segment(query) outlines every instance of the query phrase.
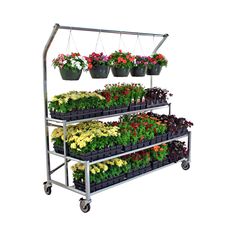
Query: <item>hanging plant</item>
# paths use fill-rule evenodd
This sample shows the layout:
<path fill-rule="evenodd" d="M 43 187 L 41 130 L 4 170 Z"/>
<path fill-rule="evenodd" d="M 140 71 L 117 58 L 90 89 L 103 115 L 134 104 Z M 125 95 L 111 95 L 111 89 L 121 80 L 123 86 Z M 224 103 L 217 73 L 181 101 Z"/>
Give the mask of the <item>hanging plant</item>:
<path fill-rule="evenodd" d="M 54 68 L 58 67 L 63 80 L 79 80 L 80 77 L 83 69 L 85 72 L 88 68 L 88 64 L 85 58 L 83 57 L 78 53 L 70 53 L 72 54 L 68 54 L 64 55 L 65 54 L 59 54 L 57 58 L 53 59 L 53 64 Z"/>
<path fill-rule="evenodd" d="M 118 50 L 120 51 L 116 51 L 110 55 L 110 64 L 112 67 L 112 72 L 115 77 L 126 77 L 129 75 L 130 69 L 131 69 L 133 64 L 132 64 L 135 58 L 135 57 L 132 56 L 131 53 L 127 52 L 122 52 L 122 50 Z"/>
<path fill-rule="evenodd" d="M 132 63 L 131 75 L 136 77 L 140 77 L 145 76 L 148 62 L 148 57 L 144 56 L 135 56 L 135 58 L 133 62 Z"/>
<path fill-rule="evenodd" d="M 85 57 L 87 61 L 88 65 L 88 68 L 90 72 L 92 78 L 107 78 L 109 74 L 110 69 L 109 62 L 110 57 L 103 54 L 102 52 L 98 54 L 98 53 L 93 52 L 93 53 L 88 56 L 90 57 Z"/>
<path fill-rule="evenodd" d="M 147 74 L 150 75 L 159 75 L 163 66 L 167 66 L 168 62 L 165 57 L 161 54 L 156 54 L 157 53 L 153 54 L 154 55 L 148 57 L 148 63 Z"/>

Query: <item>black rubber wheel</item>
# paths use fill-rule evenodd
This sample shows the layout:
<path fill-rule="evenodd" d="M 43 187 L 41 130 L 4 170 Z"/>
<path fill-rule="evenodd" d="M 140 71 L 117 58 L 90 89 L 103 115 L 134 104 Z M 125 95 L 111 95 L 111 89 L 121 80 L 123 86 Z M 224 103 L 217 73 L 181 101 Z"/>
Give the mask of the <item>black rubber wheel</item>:
<path fill-rule="evenodd" d="M 182 162 L 181 166 L 183 170 L 188 170 L 190 167 L 190 163 L 187 161 L 182 161 Z"/>
<path fill-rule="evenodd" d="M 50 195 L 52 191 L 52 189 L 51 191 L 52 186 L 47 186 L 47 184 L 44 184 L 44 190 L 47 195 Z"/>
<path fill-rule="evenodd" d="M 89 203 L 88 203 L 85 205 L 83 201 L 86 201 L 84 200 L 80 200 L 80 208 L 82 212 L 86 213 L 90 211 L 90 207 L 91 208 Z"/>

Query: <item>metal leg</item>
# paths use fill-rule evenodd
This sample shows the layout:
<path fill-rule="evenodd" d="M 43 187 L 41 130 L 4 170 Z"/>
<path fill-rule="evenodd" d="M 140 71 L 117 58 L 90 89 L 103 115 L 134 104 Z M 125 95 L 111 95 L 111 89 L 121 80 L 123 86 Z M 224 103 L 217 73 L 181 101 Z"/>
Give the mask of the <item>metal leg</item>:
<path fill-rule="evenodd" d="M 191 131 L 189 131 L 188 134 L 188 162 L 191 162 Z"/>
<path fill-rule="evenodd" d="M 67 152 L 66 144 L 67 134 L 66 125 L 66 121 L 64 121 L 63 124 L 63 128 L 64 142 L 63 141 L 64 147 L 64 154 L 65 162 L 64 160 L 65 168 L 65 185 L 68 186 L 69 186 L 69 182 L 68 171 L 68 167 Z"/>
<path fill-rule="evenodd" d="M 171 115 L 171 103 L 168 104 L 169 110 L 169 115 Z"/>
<path fill-rule="evenodd" d="M 89 203 L 91 202 L 90 193 L 90 163 L 91 162 L 87 161 L 85 163 L 85 181 L 86 197 L 86 202 Z"/>
<path fill-rule="evenodd" d="M 85 163 L 85 197 L 86 197 L 85 199 L 81 198 L 80 201 L 80 208 L 82 211 L 82 212 L 86 213 L 90 211 L 91 196 L 90 189 L 90 163 L 91 162 L 87 161 Z"/>
<path fill-rule="evenodd" d="M 49 148 L 50 150 L 49 145 L 49 130 L 47 124 L 47 120 L 45 123 L 45 133 L 46 149 L 46 165 L 47 179 L 47 183 L 50 183 L 51 179 L 51 175 L 50 173 L 51 169 L 50 164 L 50 154 L 48 152 Z"/>

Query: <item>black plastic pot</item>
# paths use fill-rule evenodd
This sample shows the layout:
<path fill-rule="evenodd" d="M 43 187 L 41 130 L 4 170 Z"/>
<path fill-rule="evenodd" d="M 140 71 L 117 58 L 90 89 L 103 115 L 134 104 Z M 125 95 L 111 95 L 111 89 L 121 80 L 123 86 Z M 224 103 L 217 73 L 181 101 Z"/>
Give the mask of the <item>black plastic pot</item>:
<path fill-rule="evenodd" d="M 157 135 L 156 138 L 156 143 L 158 143 L 162 141 L 161 138 L 162 140 L 162 136 L 161 135 Z"/>
<path fill-rule="evenodd" d="M 159 168 L 159 161 L 158 160 L 154 160 L 152 163 L 152 168 L 155 169 Z"/>
<path fill-rule="evenodd" d="M 107 78 L 109 74 L 110 68 L 108 65 L 96 65 L 95 67 L 94 65 L 90 71 L 91 77 L 95 79 L 103 79 Z"/>
<path fill-rule="evenodd" d="M 166 134 L 162 134 L 161 141 L 166 141 L 168 138 L 167 132 Z"/>
<path fill-rule="evenodd" d="M 132 76 L 137 77 L 141 77 L 145 76 L 146 72 L 146 66 L 142 67 L 133 67 L 130 71 Z"/>
<path fill-rule="evenodd" d="M 131 144 L 130 144 L 126 146 L 123 146 L 123 150 L 126 152 L 131 150 Z"/>
<path fill-rule="evenodd" d="M 112 67 L 112 72 L 114 77 L 127 77 L 129 75 L 130 69 L 128 68 L 122 68 Z"/>
<path fill-rule="evenodd" d="M 81 76 L 82 70 L 78 70 L 78 69 L 73 70 L 62 68 L 61 70 L 60 68 L 60 73 L 63 80 L 73 81 L 78 80 L 79 80 L 80 76 Z"/>
<path fill-rule="evenodd" d="M 147 75 L 159 75 L 161 71 L 162 68 L 163 67 L 158 64 L 155 65 L 151 65 L 153 66 L 147 68 Z"/>
<path fill-rule="evenodd" d="M 109 109 L 105 109 L 104 111 L 103 109 L 103 116 L 109 115 L 110 110 Z"/>
<path fill-rule="evenodd" d="M 136 144 L 132 144 L 131 147 L 132 150 L 138 149 L 137 148 L 138 145 Z"/>

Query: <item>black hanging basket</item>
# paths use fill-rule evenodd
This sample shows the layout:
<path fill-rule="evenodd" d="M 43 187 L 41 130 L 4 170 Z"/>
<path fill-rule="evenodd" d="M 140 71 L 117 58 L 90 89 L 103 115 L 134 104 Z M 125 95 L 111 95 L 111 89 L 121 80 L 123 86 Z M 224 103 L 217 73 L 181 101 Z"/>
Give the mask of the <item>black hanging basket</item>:
<path fill-rule="evenodd" d="M 145 66 L 143 67 L 133 67 L 131 70 L 131 75 L 135 77 L 141 77 L 145 76 L 146 72 L 146 67 Z"/>
<path fill-rule="evenodd" d="M 108 77 L 110 71 L 110 67 L 107 65 L 96 65 L 95 67 L 94 65 L 90 71 L 91 77 L 95 79 L 104 79 Z"/>
<path fill-rule="evenodd" d="M 153 65 L 150 69 L 150 66 L 147 70 L 147 75 L 159 75 L 161 71 L 162 68 L 163 67 L 158 64 Z"/>
<path fill-rule="evenodd" d="M 76 70 L 65 69 L 67 68 L 62 68 L 61 70 L 60 68 L 60 73 L 63 80 L 67 80 L 72 81 L 79 80 L 82 72 L 82 70 L 74 69 Z"/>
<path fill-rule="evenodd" d="M 122 68 L 112 67 L 112 72 L 114 77 L 127 77 L 129 75 L 130 69 L 128 68 Z"/>

